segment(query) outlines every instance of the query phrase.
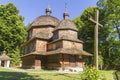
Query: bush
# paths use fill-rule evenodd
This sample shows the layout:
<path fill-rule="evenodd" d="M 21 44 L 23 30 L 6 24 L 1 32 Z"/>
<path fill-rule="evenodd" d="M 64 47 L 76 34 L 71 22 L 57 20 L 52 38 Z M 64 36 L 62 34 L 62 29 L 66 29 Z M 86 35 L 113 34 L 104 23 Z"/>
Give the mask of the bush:
<path fill-rule="evenodd" d="M 100 78 L 100 74 L 99 71 L 94 68 L 90 67 L 86 67 L 84 71 L 81 75 L 81 79 L 84 80 L 98 80 Z"/>

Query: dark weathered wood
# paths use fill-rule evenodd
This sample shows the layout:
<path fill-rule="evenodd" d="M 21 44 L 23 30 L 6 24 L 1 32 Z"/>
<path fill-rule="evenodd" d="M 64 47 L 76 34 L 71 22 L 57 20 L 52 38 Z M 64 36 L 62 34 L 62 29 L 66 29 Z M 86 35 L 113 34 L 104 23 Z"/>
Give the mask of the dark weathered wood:
<path fill-rule="evenodd" d="M 22 59 L 22 65 L 25 69 L 27 67 L 31 67 L 35 65 L 35 56 L 31 55 L 30 56 L 24 57 Z"/>
<path fill-rule="evenodd" d="M 100 24 L 99 21 L 99 12 L 100 11 L 96 10 L 95 20 L 94 21 L 91 17 L 89 20 L 96 24 L 94 30 L 94 63 L 97 70 L 98 68 L 98 26 L 102 26 L 100 27 L 104 26 Z"/>
<path fill-rule="evenodd" d="M 96 23 L 96 21 L 95 21 L 91 18 L 88 19 L 94 23 Z M 99 23 L 98 24 L 98 25 L 102 27 L 104 26 Z"/>
<path fill-rule="evenodd" d="M 67 12 L 67 10 L 63 15 L 65 20 L 60 21 L 56 18 L 51 16 L 48 16 L 50 11 L 51 11 L 49 7 L 45 10 L 47 11 L 47 16 L 41 16 L 37 18 L 36 19 L 30 26 L 27 30 L 29 34 L 28 37 L 29 37 L 28 41 L 24 44 L 25 51 L 25 55 L 24 55 L 21 57 L 23 62 L 23 66 L 28 66 L 36 69 L 44 67 L 45 68 L 50 68 L 52 69 L 58 67 L 56 68 L 71 67 L 80 67 L 84 65 L 83 62 L 82 63 L 80 59 L 78 59 L 79 55 L 92 56 L 87 52 L 83 51 L 83 42 L 78 39 L 78 33 L 77 35 L 78 30 L 74 23 L 71 22 L 73 21 L 68 20 L 69 15 Z"/>
<path fill-rule="evenodd" d="M 76 66 L 76 59 L 75 55 L 70 55 L 69 58 L 71 68 L 72 67 Z"/>

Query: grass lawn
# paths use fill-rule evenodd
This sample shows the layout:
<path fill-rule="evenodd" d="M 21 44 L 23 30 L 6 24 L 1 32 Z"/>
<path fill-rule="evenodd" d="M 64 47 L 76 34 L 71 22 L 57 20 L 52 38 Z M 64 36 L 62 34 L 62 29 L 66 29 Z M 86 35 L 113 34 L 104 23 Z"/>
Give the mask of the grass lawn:
<path fill-rule="evenodd" d="M 108 70 L 110 71 L 105 70 L 104 71 L 100 71 L 101 77 L 105 79 L 102 80 L 116 80 L 115 71 L 116 70 Z"/>
<path fill-rule="evenodd" d="M 82 80 L 80 78 L 80 74 L 65 74 L 57 73 L 56 71 L 52 71 L 44 70 L 46 71 L 41 70 L 35 71 L 37 70 L 31 70 L 23 72 L 19 72 L 11 69 L 1 68 L 0 69 L 0 80 Z M 115 71 L 116 70 L 113 70 L 109 71 L 100 71 L 100 73 L 104 79 L 102 80 L 116 80 Z M 118 76 L 120 77 L 120 72 L 117 72 L 117 74 L 119 74 Z M 49 73 L 44 73 L 47 72 Z M 37 73 L 34 73 L 35 72 Z"/>
<path fill-rule="evenodd" d="M 116 77 L 116 80 L 120 80 L 120 71 L 116 71 L 115 73 Z"/>
<path fill-rule="evenodd" d="M 53 73 L 47 73 L 49 74 L 45 73 L 31 73 L 34 71 L 20 72 L 16 72 L 16 71 L 3 68 L 0 68 L 0 80 L 80 80 L 80 74 L 67 74 Z M 51 71 L 46 71 L 49 72 Z"/>

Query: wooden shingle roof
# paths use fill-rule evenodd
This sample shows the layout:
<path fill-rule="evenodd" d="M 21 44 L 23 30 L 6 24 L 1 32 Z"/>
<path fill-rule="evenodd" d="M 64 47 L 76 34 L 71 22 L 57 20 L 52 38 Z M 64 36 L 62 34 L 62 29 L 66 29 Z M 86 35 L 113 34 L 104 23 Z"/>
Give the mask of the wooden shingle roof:
<path fill-rule="evenodd" d="M 88 56 L 93 56 L 93 55 L 83 50 L 75 48 L 61 48 L 54 50 L 45 52 L 41 51 L 38 51 L 32 52 L 28 54 L 21 56 L 22 57 L 32 55 L 47 55 L 60 54 L 68 54 L 75 55 Z"/>
<path fill-rule="evenodd" d="M 68 30 L 66 29 L 77 31 L 79 30 L 77 29 L 75 24 L 70 20 L 68 19 L 64 19 L 66 20 L 63 20 L 59 23 L 57 27 L 55 27 L 54 31 L 59 30 Z"/>
<path fill-rule="evenodd" d="M 92 56 L 93 55 L 83 50 L 75 48 L 59 48 L 59 49 L 51 51 L 49 51 L 45 54 L 47 55 L 58 54 L 60 53 L 65 54 L 78 55 L 88 56 Z"/>
<path fill-rule="evenodd" d="M 45 26 L 49 25 L 54 26 L 54 27 L 58 25 L 59 21 L 60 20 L 52 16 L 48 15 L 44 15 L 42 16 L 41 16 L 37 18 L 31 23 L 30 27 L 28 27 L 27 31 L 28 31 L 32 28 L 38 26 Z"/>

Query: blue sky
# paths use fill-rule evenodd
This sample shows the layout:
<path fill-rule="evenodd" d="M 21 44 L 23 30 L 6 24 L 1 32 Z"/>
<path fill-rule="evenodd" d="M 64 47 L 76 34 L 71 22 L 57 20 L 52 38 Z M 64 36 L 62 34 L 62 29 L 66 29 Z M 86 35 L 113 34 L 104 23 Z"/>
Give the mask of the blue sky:
<path fill-rule="evenodd" d="M 21 15 L 24 16 L 25 20 L 24 21 L 25 24 L 31 23 L 34 19 L 38 17 L 38 16 L 45 15 L 45 10 L 49 3 L 50 5 L 52 10 L 52 14 L 51 15 L 56 17 L 61 20 L 63 19 L 63 13 L 65 10 L 65 3 L 67 3 L 67 11 L 69 12 L 70 18 L 71 19 L 73 19 L 81 14 L 82 14 L 82 13 L 87 7 L 96 6 L 96 2 L 99 0 L 0 0 L 0 4 L 6 4 L 10 2 L 12 2 L 19 10 Z"/>

